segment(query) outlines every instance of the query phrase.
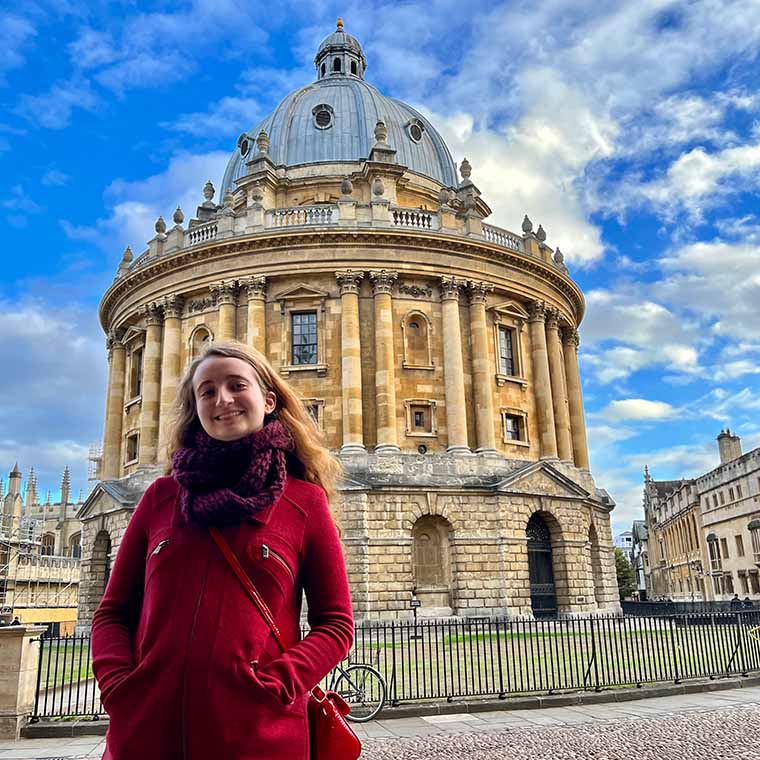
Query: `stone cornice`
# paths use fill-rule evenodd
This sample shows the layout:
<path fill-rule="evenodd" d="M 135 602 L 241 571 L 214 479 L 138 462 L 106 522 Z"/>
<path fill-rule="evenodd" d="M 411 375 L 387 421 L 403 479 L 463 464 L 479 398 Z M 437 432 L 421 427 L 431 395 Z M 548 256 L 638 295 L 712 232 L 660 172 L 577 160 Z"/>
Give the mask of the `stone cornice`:
<path fill-rule="evenodd" d="M 271 250 L 291 251 L 295 248 L 318 250 L 327 246 L 373 249 L 420 250 L 484 258 L 532 275 L 554 288 L 573 305 L 577 322 L 581 320 L 586 306 L 581 291 L 571 279 L 553 266 L 527 254 L 494 246 L 486 241 L 455 235 L 388 228 L 390 229 L 307 229 L 296 231 L 281 231 L 217 240 L 207 245 L 197 245 L 160 258 L 124 275 L 113 283 L 103 296 L 99 310 L 101 325 L 108 329 L 110 322 L 110 313 L 124 296 L 137 287 L 150 283 L 179 268 L 191 267 L 200 262 L 256 251 Z M 368 267 L 375 263 L 368 260 Z"/>

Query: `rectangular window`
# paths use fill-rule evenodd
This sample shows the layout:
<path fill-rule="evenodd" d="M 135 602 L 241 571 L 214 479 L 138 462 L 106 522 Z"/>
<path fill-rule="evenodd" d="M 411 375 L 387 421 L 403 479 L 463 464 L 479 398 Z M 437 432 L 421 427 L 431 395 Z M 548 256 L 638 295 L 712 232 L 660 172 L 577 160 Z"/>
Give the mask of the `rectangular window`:
<path fill-rule="evenodd" d="M 317 364 L 317 312 L 295 312 L 291 314 L 292 365 L 300 365 Z"/>
<path fill-rule="evenodd" d="M 139 434 L 136 432 L 126 436 L 125 464 L 129 464 L 137 461 L 139 450 Z"/>
<path fill-rule="evenodd" d="M 742 498 L 742 492 L 741 485 L 737 483 L 736 486 L 736 490 L 737 498 Z"/>
<path fill-rule="evenodd" d="M 732 573 L 726 572 L 723 577 L 724 581 L 724 592 L 728 594 L 734 594 L 733 578 Z"/>
<path fill-rule="evenodd" d="M 143 361 L 143 350 L 141 348 L 131 351 L 130 375 L 129 398 L 135 398 L 141 395 L 142 383 Z"/>
<path fill-rule="evenodd" d="M 734 491 L 733 487 L 729 487 L 729 501 L 734 501 Z"/>
<path fill-rule="evenodd" d="M 726 537 L 720 539 L 721 549 L 723 559 L 728 559 L 729 557 L 728 543 Z"/>
<path fill-rule="evenodd" d="M 435 403 L 422 399 L 411 399 L 404 402 L 406 419 L 406 434 L 412 436 L 432 436 L 437 435 L 435 413 Z"/>
<path fill-rule="evenodd" d="M 504 435 L 506 440 L 515 440 L 519 441 L 522 440 L 521 427 L 522 420 L 519 416 L 506 414 L 504 416 Z"/>
<path fill-rule="evenodd" d="M 755 563 L 760 563 L 760 531 L 759 527 L 754 529 L 750 530 L 751 539 L 754 558 Z"/>
<path fill-rule="evenodd" d="M 498 329 L 499 339 L 499 372 L 504 375 L 515 376 L 516 372 L 514 356 L 514 339 L 513 330 L 500 324 Z"/>
<path fill-rule="evenodd" d="M 722 570 L 722 565 L 719 546 L 717 541 L 713 540 L 708 542 L 709 554 L 710 555 L 711 571 L 714 573 L 718 572 Z"/>
<path fill-rule="evenodd" d="M 425 414 L 424 410 L 413 410 L 413 425 L 415 429 L 426 429 Z"/>
<path fill-rule="evenodd" d="M 757 571 L 750 571 L 750 581 L 752 594 L 760 594 L 760 582 Z"/>
<path fill-rule="evenodd" d="M 741 573 L 739 576 L 742 588 L 742 594 L 749 594 L 749 581 L 746 573 Z"/>
<path fill-rule="evenodd" d="M 713 506 L 716 507 L 718 506 L 718 498 L 716 494 L 713 494 Z"/>
<path fill-rule="evenodd" d="M 738 557 L 744 557 L 745 555 L 743 543 L 743 537 L 740 535 L 735 535 L 735 539 Z"/>
<path fill-rule="evenodd" d="M 725 492 L 721 491 L 719 493 L 720 504 L 723 505 L 725 504 L 725 500 L 724 493 Z"/>

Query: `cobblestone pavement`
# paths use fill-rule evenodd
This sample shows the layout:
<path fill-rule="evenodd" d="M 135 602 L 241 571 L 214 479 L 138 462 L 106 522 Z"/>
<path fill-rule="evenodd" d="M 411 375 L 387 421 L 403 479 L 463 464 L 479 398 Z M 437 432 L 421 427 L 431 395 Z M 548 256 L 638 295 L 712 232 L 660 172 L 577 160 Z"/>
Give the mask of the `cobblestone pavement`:
<path fill-rule="evenodd" d="M 476 760 L 628 760 L 694 760 L 728 758 L 735 760 L 758 760 L 760 756 L 760 704 L 648 718 L 622 716 L 607 721 L 570 725 L 546 725 L 542 727 L 493 729 L 493 725 L 473 723 L 465 730 L 419 736 L 365 739 L 362 760 L 434 760 L 470 758 Z"/>
<path fill-rule="evenodd" d="M 592 704 L 531 710 L 497 710 L 488 712 L 380 720 L 356 726 L 365 747 L 360 760 L 706 760 L 760 760 L 760 686 L 697 694 L 653 698 L 628 702 Z M 0 760 L 89 760 L 102 757 L 105 742 L 102 737 L 84 736 L 75 738 L 39 739 L 0 743 Z"/>

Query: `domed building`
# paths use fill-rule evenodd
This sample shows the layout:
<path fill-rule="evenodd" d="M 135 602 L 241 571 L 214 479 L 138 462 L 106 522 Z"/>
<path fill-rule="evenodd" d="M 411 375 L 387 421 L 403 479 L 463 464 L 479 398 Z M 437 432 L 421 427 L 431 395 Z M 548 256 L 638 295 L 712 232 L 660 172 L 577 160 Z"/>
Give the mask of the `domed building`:
<path fill-rule="evenodd" d="M 518 234 L 485 223 L 491 211 L 476 185 L 466 158 L 458 168 L 437 129 L 412 107 L 384 95 L 365 80 L 366 61 L 361 45 L 338 24 L 316 52 L 316 81 L 286 96 L 269 117 L 239 137 L 219 189 L 207 182 L 195 217 L 187 223 L 178 207 L 171 227 L 160 217 L 146 251 L 134 258 L 128 248 L 100 305 L 100 320 L 108 337 L 109 379 L 100 481 L 82 508 L 84 556 L 79 625 L 86 627 L 103 591 L 110 559 L 144 487 L 165 468 L 168 415 L 182 371 L 206 342 L 233 338 L 257 347 L 298 391 L 346 472 L 334 510 L 340 519 L 357 619 L 408 617 L 413 593 L 427 615 L 569 615 L 619 609 L 609 516 L 613 503 L 590 475 L 576 346 L 585 299 L 543 231 L 526 217 Z"/>

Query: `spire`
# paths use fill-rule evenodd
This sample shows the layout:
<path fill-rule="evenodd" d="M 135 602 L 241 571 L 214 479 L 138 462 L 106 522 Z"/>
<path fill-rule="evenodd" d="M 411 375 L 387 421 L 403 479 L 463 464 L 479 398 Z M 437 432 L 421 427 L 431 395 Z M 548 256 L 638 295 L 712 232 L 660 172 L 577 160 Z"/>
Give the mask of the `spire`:
<path fill-rule="evenodd" d="M 0 478 L 0 499 L 2 499 L 4 495 L 5 491 L 4 492 L 5 486 L 4 480 Z"/>
<path fill-rule="evenodd" d="M 21 472 L 18 466 L 18 465 L 17 461 L 14 465 L 13 469 L 10 474 L 10 478 L 16 477 L 21 478 Z"/>
<path fill-rule="evenodd" d="M 37 478 L 33 467 L 30 467 L 29 475 L 26 486 L 25 497 L 25 506 L 28 507 L 33 506 L 38 504 L 37 482 Z"/>
<path fill-rule="evenodd" d="M 61 504 L 64 506 L 69 503 L 70 499 L 71 489 L 70 472 L 67 465 L 64 470 L 61 487 Z"/>

